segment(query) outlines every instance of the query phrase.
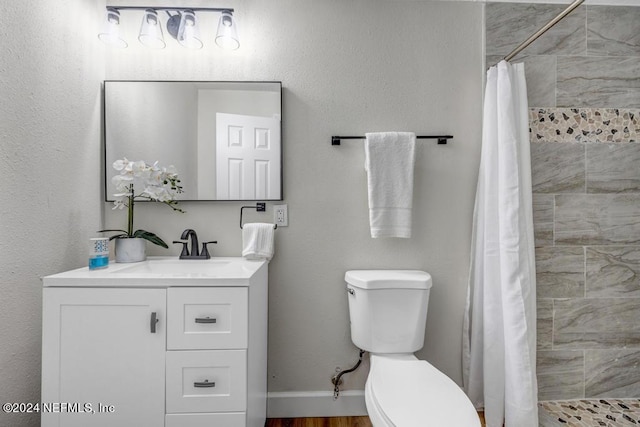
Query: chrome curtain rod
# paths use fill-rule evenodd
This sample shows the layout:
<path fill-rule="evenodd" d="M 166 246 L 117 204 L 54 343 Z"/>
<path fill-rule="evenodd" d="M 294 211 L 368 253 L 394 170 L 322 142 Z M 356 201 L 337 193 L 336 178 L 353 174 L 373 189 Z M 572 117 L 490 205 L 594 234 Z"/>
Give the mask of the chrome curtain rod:
<path fill-rule="evenodd" d="M 448 139 L 453 139 L 453 135 L 417 135 L 415 139 L 437 139 L 437 144 L 447 144 Z M 341 145 L 341 139 L 365 139 L 365 136 L 331 136 L 331 145 Z"/>
<path fill-rule="evenodd" d="M 537 39 L 560 21 L 575 9 L 582 4 L 586 0 L 576 0 L 569 5 L 566 9 L 554 18 L 548 23 L 515 48 L 513 51 L 503 58 L 505 61 L 509 61 L 515 57 L 519 53 L 527 47 Z"/>

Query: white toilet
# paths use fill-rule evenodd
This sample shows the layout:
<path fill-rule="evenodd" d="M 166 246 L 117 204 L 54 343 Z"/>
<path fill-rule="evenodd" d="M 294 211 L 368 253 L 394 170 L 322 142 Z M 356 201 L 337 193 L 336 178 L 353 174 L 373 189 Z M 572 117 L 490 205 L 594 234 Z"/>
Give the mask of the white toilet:
<path fill-rule="evenodd" d="M 423 347 L 429 293 L 432 285 L 431 277 L 427 272 L 411 270 L 352 270 L 345 274 L 348 293 L 352 341 L 358 347 L 369 352 L 371 364 L 365 388 L 365 398 L 368 414 L 374 427 L 480 427 L 479 417 L 471 402 L 456 383 L 427 362 L 416 358 L 413 353 Z"/>

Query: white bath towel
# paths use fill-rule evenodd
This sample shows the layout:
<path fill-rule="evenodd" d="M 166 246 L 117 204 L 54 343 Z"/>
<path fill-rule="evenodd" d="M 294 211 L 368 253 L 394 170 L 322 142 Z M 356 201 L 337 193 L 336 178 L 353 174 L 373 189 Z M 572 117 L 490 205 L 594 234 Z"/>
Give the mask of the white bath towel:
<path fill-rule="evenodd" d="M 368 180 L 369 213 L 371 234 L 372 238 L 385 237 L 394 237 L 407 238 L 411 237 L 413 182 L 415 155 L 415 134 L 408 132 L 387 132 L 383 133 L 366 133 L 365 150 L 365 168 L 367 172 Z"/>
<path fill-rule="evenodd" d="M 274 251 L 274 225 L 267 223 L 248 223 L 243 226 L 242 232 L 243 242 L 243 247 L 242 256 L 248 259 L 264 259 L 269 260 L 273 257 Z"/>

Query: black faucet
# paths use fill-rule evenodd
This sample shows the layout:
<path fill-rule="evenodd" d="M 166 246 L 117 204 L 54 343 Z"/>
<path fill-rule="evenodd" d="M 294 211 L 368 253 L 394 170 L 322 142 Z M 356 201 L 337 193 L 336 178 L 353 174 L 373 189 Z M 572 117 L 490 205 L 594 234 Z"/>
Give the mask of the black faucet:
<path fill-rule="evenodd" d="M 181 239 L 172 243 L 178 243 L 183 244 L 182 252 L 181 253 L 179 259 L 210 259 L 210 255 L 206 244 L 212 243 L 217 244 L 217 241 L 203 242 L 202 247 L 202 252 L 199 252 L 198 247 L 198 240 L 197 233 L 192 229 L 187 229 L 182 232 Z M 191 250 L 190 252 L 187 246 L 190 238 L 191 240 Z"/>
<path fill-rule="evenodd" d="M 181 239 L 188 242 L 189 238 L 191 238 L 191 249 L 190 254 L 191 257 L 195 257 L 199 256 L 198 244 L 198 240 L 197 233 L 192 229 L 185 229 L 181 235 Z"/>

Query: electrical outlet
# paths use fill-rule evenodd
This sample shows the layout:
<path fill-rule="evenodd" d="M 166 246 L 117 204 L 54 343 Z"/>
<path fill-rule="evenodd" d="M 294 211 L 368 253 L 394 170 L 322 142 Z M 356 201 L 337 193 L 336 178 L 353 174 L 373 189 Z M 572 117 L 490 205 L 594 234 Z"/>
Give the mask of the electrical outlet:
<path fill-rule="evenodd" d="M 287 205 L 286 204 L 282 205 L 273 205 L 274 218 L 274 222 L 277 226 L 284 227 L 288 226 L 288 212 Z"/>

